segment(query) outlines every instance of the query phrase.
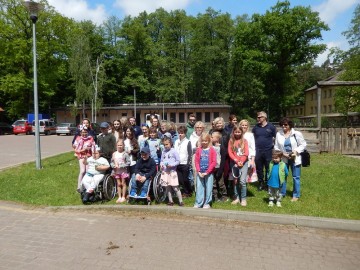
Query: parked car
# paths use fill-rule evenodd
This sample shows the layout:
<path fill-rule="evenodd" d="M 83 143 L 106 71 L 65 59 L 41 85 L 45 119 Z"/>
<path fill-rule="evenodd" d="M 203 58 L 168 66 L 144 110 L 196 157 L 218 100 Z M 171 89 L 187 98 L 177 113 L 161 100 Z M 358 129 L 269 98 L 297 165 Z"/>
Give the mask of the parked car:
<path fill-rule="evenodd" d="M 56 128 L 56 134 L 59 135 L 63 134 L 68 135 L 74 135 L 76 132 L 77 128 L 75 124 L 71 123 L 60 123 Z"/>
<path fill-rule="evenodd" d="M 18 120 L 13 123 L 13 133 L 16 135 L 24 133 L 24 134 L 28 135 L 32 133 L 32 126 L 27 120 L 21 119 L 23 120 Z"/>
<path fill-rule="evenodd" d="M 39 130 L 40 134 L 50 135 L 52 134 L 56 134 L 56 127 L 55 122 L 48 119 L 41 119 L 43 120 L 39 120 Z M 32 124 L 32 131 L 35 135 L 35 121 L 33 121 Z"/>
<path fill-rule="evenodd" d="M 4 122 L 0 122 L 0 135 L 9 134 L 13 134 L 13 129 L 12 125 L 9 124 Z"/>

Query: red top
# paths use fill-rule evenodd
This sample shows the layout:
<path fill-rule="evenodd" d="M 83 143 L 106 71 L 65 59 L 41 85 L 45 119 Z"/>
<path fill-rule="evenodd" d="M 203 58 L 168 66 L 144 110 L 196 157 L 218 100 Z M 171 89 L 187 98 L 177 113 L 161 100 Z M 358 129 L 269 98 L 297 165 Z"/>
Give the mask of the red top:
<path fill-rule="evenodd" d="M 209 150 L 209 163 L 207 171 L 205 173 L 209 174 L 213 173 L 214 170 L 216 166 L 217 162 L 216 158 L 217 156 L 216 150 L 212 147 L 210 147 Z M 195 157 L 195 167 L 198 172 L 200 171 L 200 161 L 201 153 L 203 149 L 200 147 L 199 146 L 196 150 Z"/>
<path fill-rule="evenodd" d="M 240 144 L 240 140 L 235 140 L 234 144 L 235 148 L 234 150 L 231 146 L 231 144 L 229 141 L 228 148 L 228 152 L 229 156 L 236 164 L 240 161 L 244 164 L 248 159 L 249 152 L 248 143 L 246 139 L 242 139 L 244 140 L 244 151 L 243 153 L 239 145 Z"/>

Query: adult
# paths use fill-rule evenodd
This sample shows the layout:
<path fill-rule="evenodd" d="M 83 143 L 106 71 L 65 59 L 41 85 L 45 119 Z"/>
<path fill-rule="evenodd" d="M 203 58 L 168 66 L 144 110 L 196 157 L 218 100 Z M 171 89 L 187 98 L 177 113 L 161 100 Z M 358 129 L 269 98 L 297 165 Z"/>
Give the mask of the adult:
<path fill-rule="evenodd" d="M 192 133 L 194 132 L 196 120 L 196 116 L 194 114 L 190 114 L 188 118 L 188 122 L 186 126 L 187 130 L 186 137 L 189 139 Z"/>
<path fill-rule="evenodd" d="M 112 155 L 116 150 L 116 140 L 115 136 L 111 133 L 109 133 L 109 126 L 110 126 L 108 122 L 101 122 L 100 127 L 101 132 L 97 137 L 97 143 L 100 148 L 101 154 L 102 152 L 102 157 L 106 158 L 110 163 Z"/>
<path fill-rule="evenodd" d="M 129 123 L 130 125 L 134 130 L 135 134 L 135 138 L 138 139 L 138 138 L 142 133 L 142 131 L 140 127 L 136 125 L 136 118 L 133 116 L 132 115 L 129 119 Z"/>
<path fill-rule="evenodd" d="M 300 186 L 301 164 L 301 154 L 306 148 L 306 142 L 301 132 L 295 130 L 293 123 L 289 118 L 283 117 L 279 123 L 282 128 L 276 135 L 275 144 L 274 148 L 284 153 L 282 159 L 287 165 L 289 170 L 291 167 L 293 181 L 293 185 L 292 202 L 297 201 L 300 197 Z M 281 195 L 284 197 L 286 194 L 286 180 L 282 186 L 281 191 Z"/>
<path fill-rule="evenodd" d="M 142 124 L 141 128 L 142 130 L 142 136 L 141 134 L 138 138 L 138 143 L 141 150 L 145 145 L 146 140 L 150 139 L 149 138 L 149 128 L 146 124 Z"/>
<path fill-rule="evenodd" d="M 193 133 L 191 135 L 189 139 L 191 143 L 193 152 L 194 154 L 196 150 L 196 148 L 200 146 L 198 143 L 200 136 L 201 136 L 205 129 L 205 124 L 201 121 L 197 121 L 199 122 L 196 122 L 194 127 L 195 129 Z"/>
<path fill-rule="evenodd" d="M 250 124 L 248 120 L 244 119 L 242 120 L 241 120 L 239 124 L 240 126 L 243 130 L 244 134 L 244 138 L 247 140 L 249 148 L 249 159 L 248 166 L 249 168 L 253 168 L 255 165 L 256 148 L 255 143 L 254 135 L 253 134 L 250 130 Z"/>
<path fill-rule="evenodd" d="M 115 137 L 116 139 L 116 143 L 119 139 L 123 139 L 124 135 L 124 133 L 122 125 L 120 120 L 114 120 L 113 122 L 112 133 Z"/>
<path fill-rule="evenodd" d="M 232 114 L 229 116 L 229 120 L 228 125 L 226 125 L 224 129 L 225 129 L 226 133 L 230 135 L 234 126 L 237 124 L 237 116 L 235 114 Z"/>
<path fill-rule="evenodd" d="M 169 128 L 169 124 L 167 120 L 161 120 L 160 124 L 160 128 L 158 130 L 158 138 L 162 140 L 164 138 L 165 134 L 166 133 L 167 133 Z"/>
<path fill-rule="evenodd" d="M 95 142 L 92 136 L 89 136 L 88 130 L 86 126 L 82 126 L 80 136 L 77 137 L 73 144 L 74 152 L 75 150 L 75 155 L 77 158 L 79 162 L 79 171 L 77 187 L 77 190 L 80 194 L 81 190 L 81 182 L 85 174 L 86 170 L 86 165 L 84 161 L 85 157 L 91 157 L 93 152 L 95 149 Z"/>
<path fill-rule="evenodd" d="M 157 115 L 152 115 L 150 119 L 151 127 L 155 127 L 158 132 L 160 128 L 159 119 L 155 116 Z"/>
<path fill-rule="evenodd" d="M 125 137 L 124 135 L 125 141 L 124 139 L 125 150 L 130 156 L 131 157 L 130 162 L 130 168 L 129 166 L 130 172 L 130 177 L 132 177 L 132 175 L 134 172 L 137 159 L 139 151 L 140 150 L 138 142 L 135 137 L 134 129 L 132 127 L 128 127 L 125 132 Z"/>
<path fill-rule="evenodd" d="M 96 132 L 92 129 L 90 120 L 88 118 L 84 118 L 76 131 L 76 132 L 73 138 L 72 143 L 73 145 L 77 137 L 81 135 L 81 131 L 85 126 L 88 132 L 88 135 L 92 137 L 96 143 Z"/>
<path fill-rule="evenodd" d="M 258 189 L 259 191 L 263 190 L 267 190 L 267 185 L 266 176 L 268 173 L 269 168 L 269 164 L 272 159 L 272 152 L 275 138 L 276 134 L 276 130 L 275 126 L 267 122 L 267 114 L 263 111 L 257 112 L 257 124 L 253 127 L 252 131 L 254 135 L 255 141 L 256 153 L 255 160 L 256 170 L 258 177 L 259 184 Z M 264 167 L 265 169 L 265 176 L 264 173 Z"/>

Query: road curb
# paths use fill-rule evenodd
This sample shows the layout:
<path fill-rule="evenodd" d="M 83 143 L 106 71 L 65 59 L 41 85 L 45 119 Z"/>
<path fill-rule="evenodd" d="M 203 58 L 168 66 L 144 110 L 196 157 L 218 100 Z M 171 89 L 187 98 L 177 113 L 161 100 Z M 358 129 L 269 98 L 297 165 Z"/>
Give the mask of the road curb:
<path fill-rule="evenodd" d="M 63 209 L 74 210 L 107 210 L 123 212 L 128 212 L 132 211 L 136 212 L 155 213 L 176 214 L 191 217 L 202 217 L 228 220 L 252 222 L 267 223 L 285 225 L 293 225 L 299 227 L 307 227 L 324 229 L 328 229 L 352 231 L 360 231 L 360 220 L 351 220 L 328 218 L 310 217 L 306 216 L 288 215 L 253 212 L 228 210 L 208 209 L 196 209 L 188 207 L 179 207 L 157 206 L 156 207 L 127 205 L 89 205 L 87 206 L 74 206 L 52 207 L 46 207 L 50 210 L 59 210 Z"/>

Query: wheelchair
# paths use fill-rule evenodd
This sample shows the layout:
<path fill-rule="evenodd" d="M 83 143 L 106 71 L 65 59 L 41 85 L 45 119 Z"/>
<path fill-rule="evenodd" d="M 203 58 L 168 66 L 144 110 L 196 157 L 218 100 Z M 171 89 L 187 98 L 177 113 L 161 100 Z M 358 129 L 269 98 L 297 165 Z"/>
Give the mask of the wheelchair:
<path fill-rule="evenodd" d="M 116 195 L 117 193 L 117 187 L 116 180 L 111 173 L 112 168 L 111 170 L 110 168 L 104 175 L 95 189 L 92 195 L 89 199 L 88 203 L 91 203 L 99 201 L 103 202 L 112 200 Z M 85 189 L 81 194 L 81 199 L 83 202 L 83 198 L 86 192 Z"/>
<path fill-rule="evenodd" d="M 154 178 L 152 183 L 154 198 L 157 203 L 161 203 L 164 202 L 167 196 L 166 191 L 166 185 L 164 185 L 163 181 L 161 178 L 161 171 L 159 170 Z"/>
<path fill-rule="evenodd" d="M 136 201 L 140 201 L 144 202 L 144 204 L 150 205 L 151 203 L 151 201 L 150 192 L 153 181 L 153 179 L 154 178 L 150 177 L 148 186 L 146 192 L 146 194 L 141 194 L 141 192 L 143 185 L 140 187 L 136 187 L 135 192 L 136 193 L 132 194 L 134 181 L 136 184 L 135 178 L 135 174 L 133 174 L 129 182 L 129 186 L 128 191 L 129 192 L 128 199 L 128 203 L 131 204 L 135 204 Z"/>

